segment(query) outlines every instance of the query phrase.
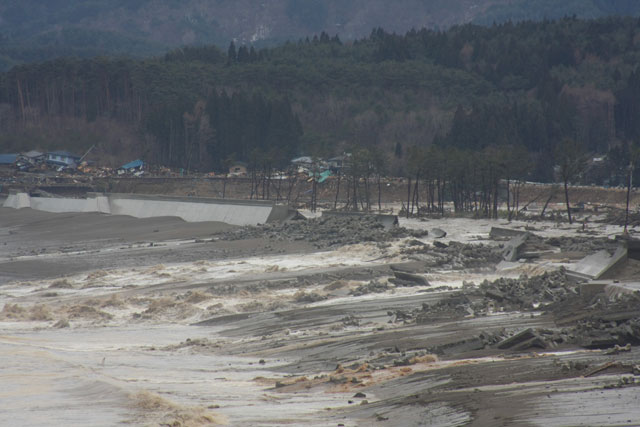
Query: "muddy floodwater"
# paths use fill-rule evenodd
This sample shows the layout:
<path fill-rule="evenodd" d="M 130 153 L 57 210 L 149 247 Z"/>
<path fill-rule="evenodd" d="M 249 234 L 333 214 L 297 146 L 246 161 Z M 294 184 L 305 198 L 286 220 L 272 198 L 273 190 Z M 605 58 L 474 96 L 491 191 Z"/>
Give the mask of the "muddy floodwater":
<path fill-rule="evenodd" d="M 622 227 L 592 220 L 585 226 L 554 222 L 457 219 L 401 219 L 399 227 L 387 229 L 370 218 L 319 218 L 244 228 L 218 223 L 187 223 L 175 218 L 135 218 L 84 213 L 62 214 L 0 208 L 0 425 L 102 425 L 363 426 L 462 425 L 485 426 L 640 425 L 640 262 L 630 257 L 612 269 L 610 281 L 588 288 L 570 275 L 582 259 L 595 253 L 615 257 Z M 526 233 L 515 257 L 509 253 L 512 237 L 499 236 L 492 227 Z"/>

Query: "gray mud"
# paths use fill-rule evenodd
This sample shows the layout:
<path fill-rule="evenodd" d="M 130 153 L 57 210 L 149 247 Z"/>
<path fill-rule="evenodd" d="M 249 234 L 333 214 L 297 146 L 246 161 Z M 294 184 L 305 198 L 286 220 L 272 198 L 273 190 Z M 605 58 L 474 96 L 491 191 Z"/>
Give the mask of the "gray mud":
<path fill-rule="evenodd" d="M 90 213 L 68 213 L 56 214 L 27 209 L 0 208 L 0 285 L 10 280 L 29 280 L 68 275 L 88 271 L 113 268 L 185 262 L 201 259 L 220 259 L 293 252 L 307 252 L 314 248 L 303 241 L 284 244 L 264 238 L 258 234 L 251 238 L 237 241 L 220 241 L 218 236 L 239 227 L 217 222 L 189 223 L 175 217 L 138 218 Z"/>
<path fill-rule="evenodd" d="M 562 237 L 546 238 L 530 235 L 521 262 L 514 263 L 517 273 L 503 274 L 495 268 L 503 259 L 505 242 L 459 238 L 461 242 L 433 239 L 422 230 L 385 229 L 375 220 L 331 217 L 280 224 L 241 228 L 212 223 L 188 224 L 170 217 L 145 220 L 89 214 L 58 214 L 0 209 L 2 304 L 0 311 L 0 381 L 6 389 L 0 402 L 0 422 L 21 414 L 34 425 L 41 415 L 51 424 L 146 424 L 312 425 L 379 426 L 416 425 L 633 425 L 640 417 L 640 300 L 637 292 L 583 294 L 554 259 L 573 259 L 601 249 L 614 250 L 612 240 L 581 235 L 571 228 Z M 488 235 L 491 224 L 482 221 L 468 235 Z"/>

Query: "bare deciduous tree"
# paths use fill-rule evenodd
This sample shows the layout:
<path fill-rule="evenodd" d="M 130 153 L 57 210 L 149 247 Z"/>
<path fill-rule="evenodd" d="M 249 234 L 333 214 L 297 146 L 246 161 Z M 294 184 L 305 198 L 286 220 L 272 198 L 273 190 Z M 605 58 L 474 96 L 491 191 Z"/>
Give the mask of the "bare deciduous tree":
<path fill-rule="evenodd" d="M 566 138 L 558 146 L 556 150 L 556 161 L 559 168 L 559 173 L 564 185 L 565 199 L 569 223 L 572 224 L 573 220 L 570 206 L 568 185 L 577 178 L 584 170 L 586 166 L 586 156 L 583 148 L 581 144 L 574 140 Z"/>

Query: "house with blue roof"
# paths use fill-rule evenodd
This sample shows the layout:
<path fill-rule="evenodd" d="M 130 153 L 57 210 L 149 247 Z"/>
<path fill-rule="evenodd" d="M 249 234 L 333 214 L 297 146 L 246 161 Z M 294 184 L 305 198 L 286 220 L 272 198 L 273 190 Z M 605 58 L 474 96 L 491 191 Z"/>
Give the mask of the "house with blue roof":
<path fill-rule="evenodd" d="M 142 160 L 138 159 L 128 163 L 120 167 L 120 169 L 126 170 L 137 169 L 141 168 L 144 166 L 144 162 Z"/>
<path fill-rule="evenodd" d="M 117 170 L 118 175 L 126 173 L 132 173 L 138 176 L 143 173 L 143 171 L 145 164 L 143 160 L 137 159 L 122 166 Z"/>
<path fill-rule="evenodd" d="M 0 165 L 13 165 L 15 162 L 18 156 L 18 154 L 0 154 Z"/>

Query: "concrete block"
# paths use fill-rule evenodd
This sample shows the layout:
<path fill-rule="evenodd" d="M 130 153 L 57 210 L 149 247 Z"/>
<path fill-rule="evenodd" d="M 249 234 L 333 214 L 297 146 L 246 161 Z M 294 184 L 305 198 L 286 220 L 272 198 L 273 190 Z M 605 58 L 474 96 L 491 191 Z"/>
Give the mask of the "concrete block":
<path fill-rule="evenodd" d="M 588 281 L 590 282 L 583 283 L 579 285 L 578 290 L 579 294 L 584 300 L 588 301 L 597 295 L 605 292 L 605 288 L 612 282 L 609 281 Z"/>
<path fill-rule="evenodd" d="M 15 209 L 30 208 L 31 206 L 30 198 L 29 194 L 15 191 L 16 190 L 11 190 L 9 195 L 3 204 L 3 207 L 11 208 Z"/>
<path fill-rule="evenodd" d="M 505 295 L 500 291 L 496 289 L 489 289 L 485 292 L 485 296 L 499 302 L 503 301 L 505 299 Z"/>
<path fill-rule="evenodd" d="M 519 260 L 522 249 L 524 246 L 530 235 L 528 232 L 526 232 L 512 238 L 505 246 L 503 253 L 503 257 L 505 261 L 513 262 Z"/>
<path fill-rule="evenodd" d="M 626 262 L 627 258 L 627 249 L 621 245 L 612 256 L 607 251 L 603 250 L 588 256 L 579 261 L 567 270 L 567 275 L 572 279 L 576 281 L 594 280 L 606 278 L 608 272 Z"/>

